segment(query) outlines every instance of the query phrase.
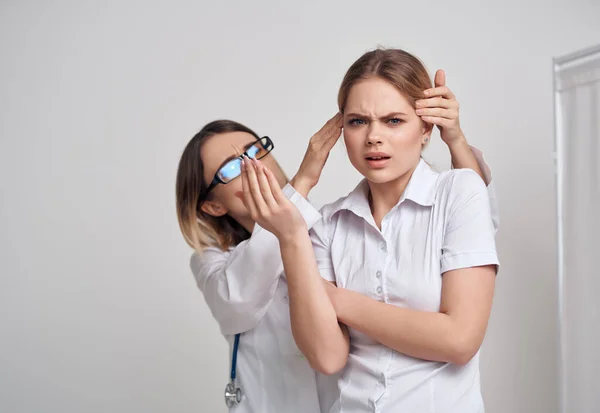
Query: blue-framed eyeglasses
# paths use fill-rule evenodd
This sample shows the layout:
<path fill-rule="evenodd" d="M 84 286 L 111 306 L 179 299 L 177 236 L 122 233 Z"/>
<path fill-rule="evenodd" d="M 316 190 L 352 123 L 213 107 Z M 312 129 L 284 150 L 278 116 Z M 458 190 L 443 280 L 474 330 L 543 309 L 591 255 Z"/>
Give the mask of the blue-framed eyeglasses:
<path fill-rule="evenodd" d="M 245 154 L 249 158 L 258 160 L 264 157 L 273 150 L 274 146 L 273 141 L 267 136 L 260 138 L 241 155 L 229 161 L 218 170 L 207 190 L 207 193 L 211 191 L 217 184 L 226 184 L 230 182 L 241 175 L 241 170 L 242 158 Z"/>

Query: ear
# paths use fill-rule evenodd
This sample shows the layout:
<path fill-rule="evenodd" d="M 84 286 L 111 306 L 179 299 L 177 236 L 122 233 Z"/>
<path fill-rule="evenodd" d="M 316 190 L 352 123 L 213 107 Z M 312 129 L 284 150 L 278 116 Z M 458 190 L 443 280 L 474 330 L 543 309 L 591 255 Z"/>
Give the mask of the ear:
<path fill-rule="evenodd" d="M 200 209 L 207 214 L 212 216 L 215 217 L 219 217 L 224 216 L 228 212 L 226 208 L 220 203 L 212 201 L 204 201 L 201 205 Z"/>
<path fill-rule="evenodd" d="M 432 129 L 433 131 L 433 125 L 425 122 L 423 122 L 422 135 L 422 145 L 424 145 L 428 144 L 431 139 Z"/>

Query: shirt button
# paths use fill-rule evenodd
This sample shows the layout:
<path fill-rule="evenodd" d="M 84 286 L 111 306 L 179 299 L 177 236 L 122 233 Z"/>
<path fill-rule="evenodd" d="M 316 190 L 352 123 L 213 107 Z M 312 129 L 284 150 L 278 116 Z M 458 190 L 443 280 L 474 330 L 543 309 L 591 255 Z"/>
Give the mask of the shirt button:
<path fill-rule="evenodd" d="M 378 286 L 376 290 L 378 294 L 381 294 L 382 290 L 382 287 L 380 286 Z"/>
<path fill-rule="evenodd" d="M 381 250 L 385 252 L 386 250 L 386 245 L 385 243 L 381 243 Z"/>
<path fill-rule="evenodd" d="M 381 271 L 377 271 L 376 274 L 376 278 L 380 278 L 382 274 L 382 273 Z"/>

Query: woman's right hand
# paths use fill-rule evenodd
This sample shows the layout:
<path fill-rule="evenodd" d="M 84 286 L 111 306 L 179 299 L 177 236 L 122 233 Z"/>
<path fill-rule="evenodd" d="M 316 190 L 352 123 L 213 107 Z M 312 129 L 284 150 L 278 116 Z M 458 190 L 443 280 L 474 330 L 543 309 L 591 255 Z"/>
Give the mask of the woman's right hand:
<path fill-rule="evenodd" d="M 306 198 L 309 192 L 318 182 L 322 171 L 331 150 L 341 135 L 343 116 L 338 112 L 335 116 L 328 121 L 316 134 L 311 137 L 306 153 L 298 171 L 290 183 L 298 192 Z"/>
<path fill-rule="evenodd" d="M 284 195 L 273 173 L 258 160 L 244 157 L 242 165 L 242 184 L 243 190 L 240 197 L 250 214 L 250 218 L 263 228 L 272 233 L 281 241 L 294 240 L 299 233 L 307 233 L 308 229 L 305 221 L 297 207 Z"/>

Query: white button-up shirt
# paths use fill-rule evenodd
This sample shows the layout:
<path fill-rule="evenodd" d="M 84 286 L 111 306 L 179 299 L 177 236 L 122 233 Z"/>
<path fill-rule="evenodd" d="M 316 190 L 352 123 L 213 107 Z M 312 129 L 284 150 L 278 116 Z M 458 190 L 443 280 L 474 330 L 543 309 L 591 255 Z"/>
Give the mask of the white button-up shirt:
<path fill-rule="evenodd" d="M 315 413 L 320 411 L 317 391 L 316 374 L 295 344 L 291 330 L 287 283 L 284 274 L 278 240 L 274 235 L 256 224 L 251 238 L 225 252 L 217 248 L 208 248 L 201 255 L 193 254 L 191 261 L 192 271 L 214 318 L 218 321 L 221 331 L 229 343 L 231 355 L 234 335 L 241 332 L 237 361 L 237 382 L 243 393 L 243 401 L 229 410 L 236 413 Z M 309 228 L 322 217 L 317 210 L 288 184 L 283 189 L 285 195 L 298 207 Z M 229 366 L 223 366 L 225 372 Z"/>
<path fill-rule="evenodd" d="M 340 286 L 392 305 L 436 313 L 440 309 L 442 274 L 450 270 L 498 263 L 494 237 L 497 220 L 495 203 L 491 211 L 489 197 L 494 198 L 493 190 L 488 192 L 482 179 L 472 170 L 463 169 L 437 173 L 421 160 L 399 202 L 382 220 L 381 231 L 375 224 L 368 201 L 368 183 L 364 181 L 349 195 L 322 208 L 323 219 L 312 228 L 311 235 L 320 272 L 325 279 L 336 282 Z M 463 366 L 414 358 L 390 349 L 362 333 L 350 328 L 350 356 L 338 382 L 336 400 L 329 412 L 434 413 L 482 413 L 484 408 L 480 390 L 479 352 L 470 362 Z"/>

